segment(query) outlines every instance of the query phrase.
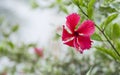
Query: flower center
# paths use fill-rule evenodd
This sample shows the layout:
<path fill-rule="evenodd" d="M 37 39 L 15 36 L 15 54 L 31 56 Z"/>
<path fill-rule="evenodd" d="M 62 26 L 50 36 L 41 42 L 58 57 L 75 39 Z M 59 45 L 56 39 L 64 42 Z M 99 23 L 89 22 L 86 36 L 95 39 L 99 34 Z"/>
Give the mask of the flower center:
<path fill-rule="evenodd" d="M 74 33 L 74 36 L 79 36 L 79 34 L 76 30 Z"/>

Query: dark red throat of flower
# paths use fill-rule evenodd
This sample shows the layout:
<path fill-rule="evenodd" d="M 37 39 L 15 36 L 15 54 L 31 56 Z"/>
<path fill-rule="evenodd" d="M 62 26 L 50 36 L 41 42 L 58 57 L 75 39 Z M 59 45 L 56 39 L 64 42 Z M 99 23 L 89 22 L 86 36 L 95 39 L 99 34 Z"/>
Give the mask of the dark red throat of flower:
<path fill-rule="evenodd" d="M 74 36 L 79 36 L 79 34 L 76 30 L 74 33 Z"/>

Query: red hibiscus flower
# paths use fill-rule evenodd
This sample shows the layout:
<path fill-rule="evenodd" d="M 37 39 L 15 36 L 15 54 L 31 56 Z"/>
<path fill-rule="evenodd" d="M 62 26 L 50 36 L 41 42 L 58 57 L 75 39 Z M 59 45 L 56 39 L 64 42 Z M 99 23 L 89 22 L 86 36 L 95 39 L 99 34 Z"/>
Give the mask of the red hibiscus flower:
<path fill-rule="evenodd" d="M 92 42 L 90 38 L 90 36 L 94 33 L 95 29 L 95 25 L 93 21 L 89 20 L 84 21 L 81 25 L 77 26 L 79 22 L 80 18 L 80 17 L 77 13 L 73 13 L 69 15 L 65 18 L 67 19 L 66 24 L 66 28 L 63 24 L 62 40 L 64 43 L 65 44 L 72 47 L 76 48 L 80 53 L 83 53 L 84 50 L 87 49 L 91 48 L 91 44 Z"/>
<path fill-rule="evenodd" d="M 42 57 L 43 57 L 43 49 L 39 48 L 34 48 L 35 53 L 39 56 Z"/>

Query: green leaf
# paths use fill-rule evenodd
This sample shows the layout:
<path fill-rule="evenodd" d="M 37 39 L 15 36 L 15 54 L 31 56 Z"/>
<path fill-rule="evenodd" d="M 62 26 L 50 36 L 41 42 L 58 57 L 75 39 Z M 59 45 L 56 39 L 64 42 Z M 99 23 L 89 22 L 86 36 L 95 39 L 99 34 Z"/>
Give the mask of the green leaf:
<path fill-rule="evenodd" d="M 89 1 L 88 6 L 87 13 L 90 19 L 92 19 L 93 11 L 93 6 L 96 0 L 90 0 L 90 3 Z"/>
<path fill-rule="evenodd" d="M 101 26 L 104 30 L 108 25 L 109 24 L 113 21 L 113 20 L 117 18 L 118 14 L 113 14 L 109 16 L 108 16 L 106 20 L 105 21 L 101 23 Z"/>
<path fill-rule="evenodd" d="M 49 5 L 48 8 L 52 8 L 55 7 L 55 3 L 53 3 Z"/>
<path fill-rule="evenodd" d="M 56 1 L 58 4 L 62 2 L 62 0 L 56 0 Z"/>
<path fill-rule="evenodd" d="M 4 17 L 0 17 L 0 26 L 4 20 Z"/>
<path fill-rule="evenodd" d="M 12 27 L 12 32 L 16 32 L 19 28 L 19 25 L 17 24 Z"/>
<path fill-rule="evenodd" d="M 78 5 L 83 6 L 84 4 L 83 5 L 83 0 L 72 0 L 75 5 L 76 3 L 77 7 Z"/>
<path fill-rule="evenodd" d="M 108 13 L 112 13 L 117 12 L 115 8 L 111 8 L 110 6 L 101 6 L 99 9 L 103 16 L 104 15 L 108 15 Z"/>
<path fill-rule="evenodd" d="M 5 47 L 4 44 L 0 44 L 0 52 L 3 51 L 4 47 Z"/>
<path fill-rule="evenodd" d="M 64 13 L 68 14 L 68 10 L 62 5 L 60 5 L 60 8 Z"/>
<path fill-rule="evenodd" d="M 40 6 L 39 5 L 35 0 L 31 0 L 31 4 L 32 8 L 36 8 Z"/>
<path fill-rule="evenodd" d="M 112 9 L 113 8 L 117 10 L 115 11 L 119 11 L 120 9 L 120 1 L 115 0 L 117 1 L 111 4 Z"/>
<path fill-rule="evenodd" d="M 14 44 L 10 41 L 8 41 L 7 44 L 12 48 L 14 48 Z"/>
<path fill-rule="evenodd" d="M 10 33 L 2 32 L 4 33 L 2 33 L 5 38 L 8 38 L 10 35 Z"/>
<path fill-rule="evenodd" d="M 102 41 L 102 39 L 100 35 L 101 34 L 94 33 L 91 37 L 92 39 L 98 41 Z"/>
<path fill-rule="evenodd" d="M 79 5 L 79 0 L 72 0 L 74 4 Z"/>
<path fill-rule="evenodd" d="M 36 47 L 36 44 L 34 43 L 30 43 L 29 45 L 28 43 L 28 48 L 31 47 Z"/>
<path fill-rule="evenodd" d="M 113 2 L 114 1 L 116 0 L 104 0 L 104 4 L 107 5 Z"/>
<path fill-rule="evenodd" d="M 57 32 L 54 37 L 54 40 L 58 40 L 61 36 L 61 34 L 60 36 Z"/>
<path fill-rule="evenodd" d="M 119 56 L 118 58 L 117 56 L 114 52 L 113 50 L 104 48 L 102 47 L 95 47 L 96 49 L 110 56 L 114 59 L 117 60 L 115 59 L 119 59 L 120 60 Z"/>
<path fill-rule="evenodd" d="M 105 29 L 105 31 L 104 31 L 109 38 L 110 39 L 112 39 L 112 28 L 113 30 L 112 26 L 113 28 L 112 24 L 109 24 Z"/>
<path fill-rule="evenodd" d="M 115 43 L 117 49 L 120 54 L 120 41 L 116 40 Z"/>
<path fill-rule="evenodd" d="M 113 23 L 112 35 L 112 39 L 116 39 L 120 38 L 120 26 L 119 25 L 115 23 L 114 25 Z"/>
<path fill-rule="evenodd" d="M 93 68 L 92 66 L 86 74 L 87 75 L 91 75 L 91 72 Z"/>
<path fill-rule="evenodd" d="M 83 0 L 78 0 L 80 5 L 83 5 Z"/>

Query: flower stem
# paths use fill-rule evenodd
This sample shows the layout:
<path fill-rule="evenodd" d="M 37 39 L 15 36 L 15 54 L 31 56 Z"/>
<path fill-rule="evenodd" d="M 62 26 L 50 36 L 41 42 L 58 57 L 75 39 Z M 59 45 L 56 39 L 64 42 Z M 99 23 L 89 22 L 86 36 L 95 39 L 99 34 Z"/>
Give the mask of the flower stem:
<path fill-rule="evenodd" d="M 95 26 L 99 29 L 99 32 L 100 30 L 108 42 L 117 54 L 120 58 L 120 54 L 119 53 L 112 43 L 104 32 L 104 31 L 101 30 L 100 27 L 99 28 L 96 24 Z"/>
<path fill-rule="evenodd" d="M 95 24 L 95 25 L 98 29 L 104 36 L 113 49 L 120 58 L 120 54 L 119 53 L 112 43 L 104 32 L 99 26 Z M 83 14 L 89 19 L 91 19 L 89 17 L 82 9 L 79 5 L 77 5 Z"/>

